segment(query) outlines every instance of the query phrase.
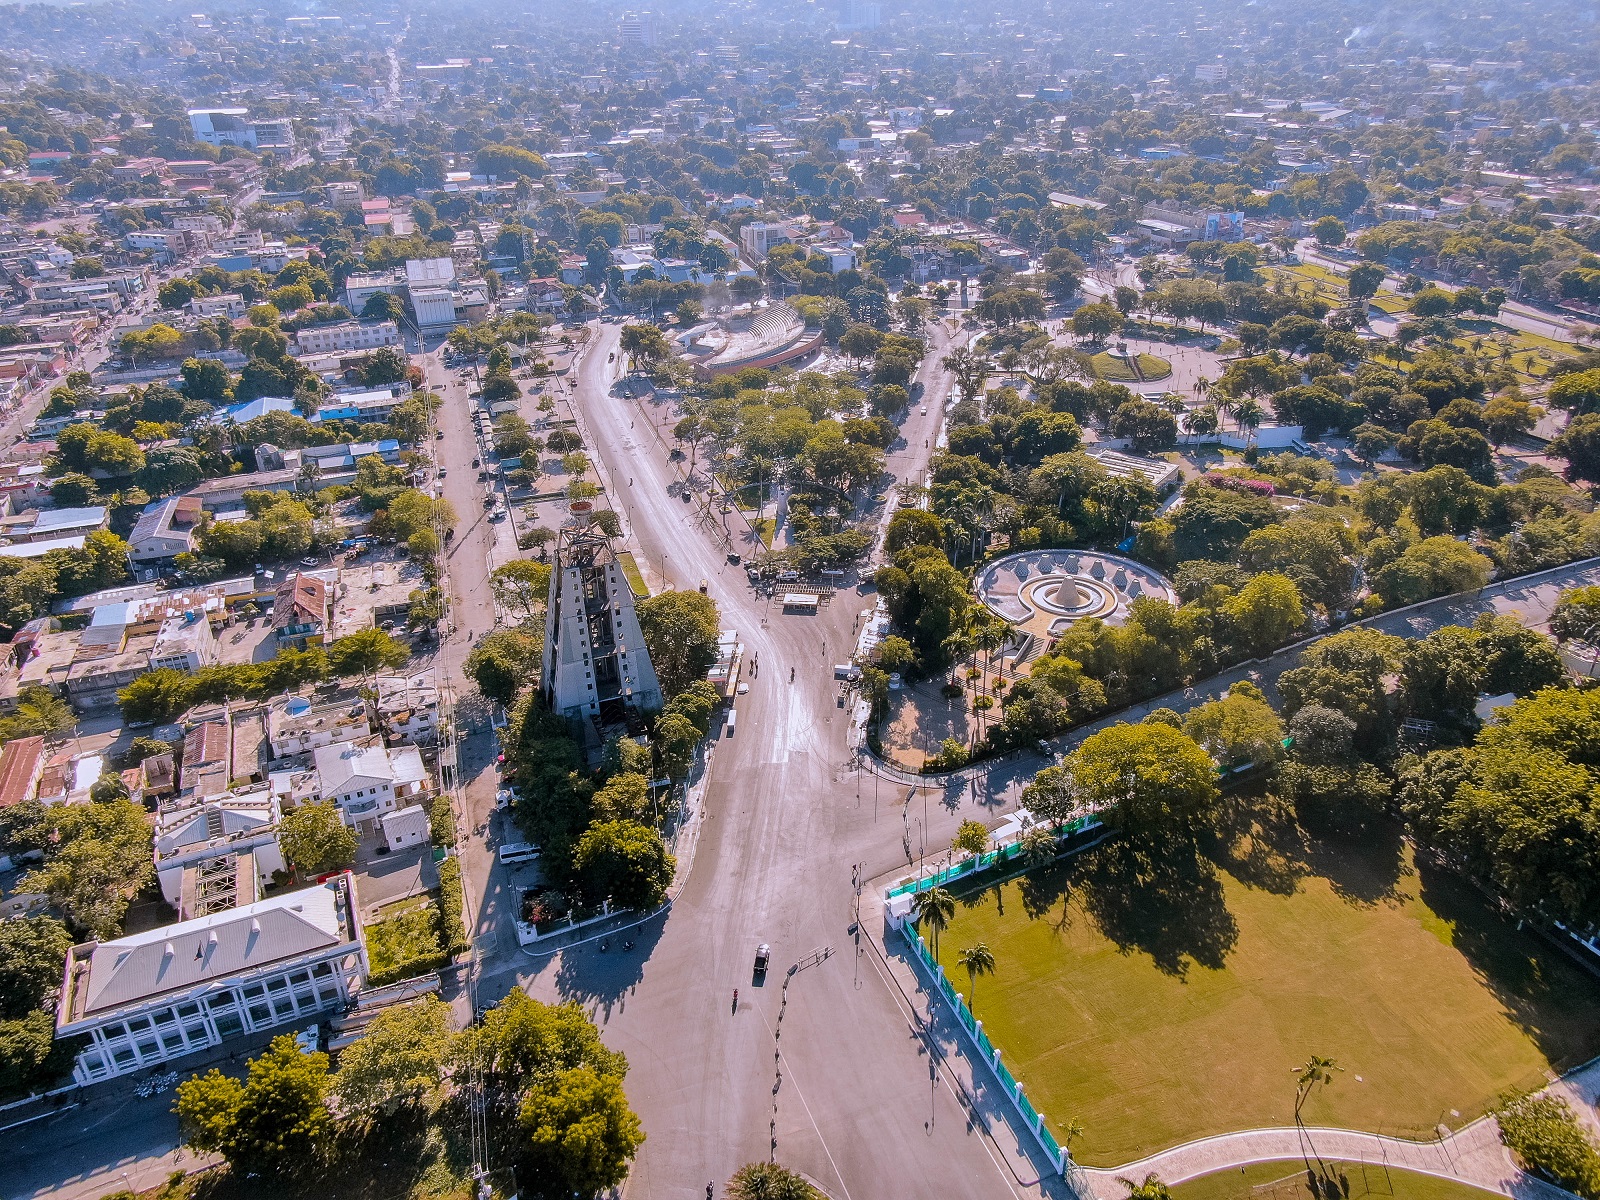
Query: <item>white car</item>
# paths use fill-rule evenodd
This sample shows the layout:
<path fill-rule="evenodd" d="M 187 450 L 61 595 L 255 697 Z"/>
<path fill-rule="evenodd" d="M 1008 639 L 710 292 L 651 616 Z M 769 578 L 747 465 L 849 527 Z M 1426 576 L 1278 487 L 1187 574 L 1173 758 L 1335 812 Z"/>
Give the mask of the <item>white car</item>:
<path fill-rule="evenodd" d="M 919 414 L 925 416 L 928 410 L 926 406 L 921 406 L 919 409 Z"/>
<path fill-rule="evenodd" d="M 505 810 L 509 808 L 515 799 L 513 791 L 508 788 L 497 789 L 495 805 L 497 810 Z"/>
<path fill-rule="evenodd" d="M 320 1029 L 318 1025 L 314 1024 L 296 1035 L 296 1045 L 304 1053 L 316 1053 L 320 1048 Z"/>

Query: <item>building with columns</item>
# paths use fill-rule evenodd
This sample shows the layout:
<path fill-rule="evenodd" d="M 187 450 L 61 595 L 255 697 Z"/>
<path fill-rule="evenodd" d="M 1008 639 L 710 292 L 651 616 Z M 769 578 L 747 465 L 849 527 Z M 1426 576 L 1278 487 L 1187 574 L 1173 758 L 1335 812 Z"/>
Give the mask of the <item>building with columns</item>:
<path fill-rule="evenodd" d="M 302 1024 L 341 1006 L 362 988 L 369 970 L 351 875 L 347 872 L 318 885 L 110 941 L 83 943 L 69 951 L 57 1016 L 57 1037 L 87 1037 L 73 1070 L 80 1085 L 102 1081 L 218 1045 L 229 1038 L 282 1025 Z"/>

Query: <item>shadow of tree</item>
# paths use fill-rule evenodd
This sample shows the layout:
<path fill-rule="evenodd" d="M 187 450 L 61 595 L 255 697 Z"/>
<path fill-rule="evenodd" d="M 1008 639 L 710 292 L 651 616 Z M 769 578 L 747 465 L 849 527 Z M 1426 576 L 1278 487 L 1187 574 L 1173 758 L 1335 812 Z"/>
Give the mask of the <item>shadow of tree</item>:
<path fill-rule="evenodd" d="M 662 936 L 666 918 L 658 917 L 632 929 L 610 935 L 604 939 L 610 948 L 600 951 L 597 942 L 590 942 L 561 952 L 556 974 L 558 993 L 562 999 L 575 1001 L 594 1012 L 595 1019 L 602 1023 L 610 1018 L 613 1008 L 619 1011 L 625 1006 L 626 998 L 638 985 L 642 978 L 644 964 Z M 623 942 L 633 942 L 632 950 L 622 950 Z"/>
<path fill-rule="evenodd" d="M 1600 1000 L 1592 974 L 1533 930 L 1496 911 L 1472 885 L 1444 868 L 1419 858 L 1415 867 L 1421 899 L 1447 929 L 1450 943 L 1464 956 L 1503 1007 L 1506 1015 L 1532 1039 L 1555 1070 L 1565 1070 L 1600 1054 Z"/>
<path fill-rule="evenodd" d="M 1227 907 L 1221 878 L 1214 865 L 1191 846 L 1177 845 L 1161 848 L 1142 847 L 1126 839 L 1113 839 L 1080 857 L 1082 908 L 1105 936 L 1126 953 L 1136 950 L 1148 954 L 1159 970 L 1182 978 L 1192 962 L 1213 969 L 1221 969 L 1238 939 L 1238 927 Z"/>
<path fill-rule="evenodd" d="M 1310 870 L 1308 842 L 1291 805 L 1271 795 L 1233 795 L 1225 796 L 1216 834 L 1207 847 L 1207 853 L 1219 866 L 1247 886 L 1286 896 L 1294 893 Z"/>
<path fill-rule="evenodd" d="M 1309 870 L 1328 880 L 1336 895 L 1353 904 L 1371 906 L 1397 899 L 1399 881 L 1410 871 L 1404 852 L 1403 831 L 1397 823 L 1384 818 L 1371 820 L 1358 827 L 1331 824 L 1307 813 L 1301 815 L 1301 824 L 1307 835 L 1306 842 Z"/>

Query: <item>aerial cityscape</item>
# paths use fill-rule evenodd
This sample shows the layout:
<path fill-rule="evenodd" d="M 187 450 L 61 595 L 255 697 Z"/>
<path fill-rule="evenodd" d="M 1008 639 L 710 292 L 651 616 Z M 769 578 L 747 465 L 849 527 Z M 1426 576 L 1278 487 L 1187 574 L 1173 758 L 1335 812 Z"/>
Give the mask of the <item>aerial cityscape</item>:
<path fill-rule="evenodd" d="M 190 12 L 157 0 L 43 0 L 0 7 L 0 1200 L 1027 1200 L 1600 1200 L 1600 11 L 1572 0 L 1260 0 L 1225 7 L 1196 0 L 643 0 L 517 5 L 251 0 Z"/>

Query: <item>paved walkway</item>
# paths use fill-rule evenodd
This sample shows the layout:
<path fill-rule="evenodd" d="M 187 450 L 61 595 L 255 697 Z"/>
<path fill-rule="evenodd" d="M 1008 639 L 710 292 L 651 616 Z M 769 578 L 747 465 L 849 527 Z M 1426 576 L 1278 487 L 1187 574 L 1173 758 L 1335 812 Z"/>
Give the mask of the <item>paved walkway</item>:
<path fill-rule="evenodd" d="M 1116 1168 L 1080 1168 L 1076 1174 L 1094 1200 L 1125 1200 L 1127 1189 L 1121 1180 L 1156 1175 L 1169 1185 L 1252 1163 L 1320 1158 L 1350 1167 L 1402 1169 L 1454 1179 L 1521 1200 L 1558 1200 L 1570 1194 L 1521 1170 L 1500 1140 L 1497 1121 L 1487 1115 L 1436 1141 L 1418 1142 L 1347 1129 L 1309 1127 L 1303 1131 L 1290 1127 L 1254 1129 L 1199 1139 Z M 1593 1100 L 1600 1085 L 1600 1060 L 1593 1060 L 1551 1084 L 1546 1090 L 1566 1097 L 1585 1123 L 1594 1126 Z"/>
<path fill-rule="evenodd" d="M 1094 1200 L 1126 1198 L 1124 1179 L 1140 1180 L 1153 1173 L 1169 1185 L 1258 1162 L 1317 1160 L 1340 1164 L 1345 1171 L 1399 1169 L 1460 1180 L 1505 1195 L 1553 1200 L 1566 1194 L 1519 1171 L 1500 1142 L 1494 1122 L 1486 1118 L 1439 1142 L 1412 1142 L 1351 1130 L 1312 1127 L 1302 1131 L 1290 1127 L 1250 1130 L 1198 1140 L 1117 1168 L 1081 1168 L 1076 1174 Z"/>

